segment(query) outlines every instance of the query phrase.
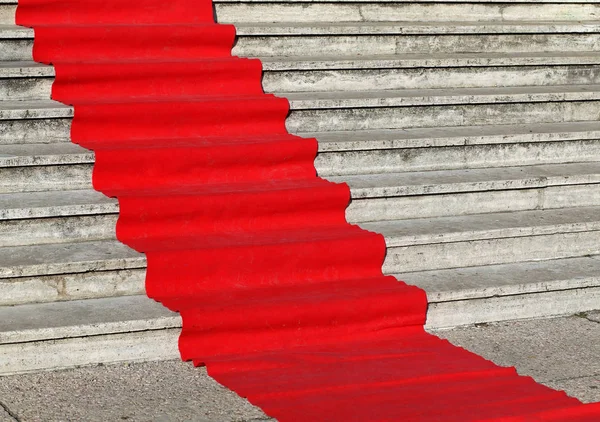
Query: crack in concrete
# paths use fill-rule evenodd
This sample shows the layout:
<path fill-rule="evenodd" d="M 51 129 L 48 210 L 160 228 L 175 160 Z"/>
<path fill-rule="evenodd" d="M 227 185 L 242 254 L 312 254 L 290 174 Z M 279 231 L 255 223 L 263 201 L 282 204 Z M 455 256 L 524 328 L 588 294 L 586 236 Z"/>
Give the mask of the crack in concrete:
<path fill-rule="evenodd" d="M 600 320 L 592 319 L 584 312 L 582 312 L 575 315 L 576 316 L 582 319 L 584 319 L 588 321 L 593 323 L 600 324 Z"/>
<path fill-rule="evenodd" d="M 1 401 L 0 402 L 0 408 L 2 408 L 13 420 L 17 422 L 21 422 L 21 421 L 17 414 L 13 413 L 7 405 Z"/>
<path fill-rule="evenodd" d="M 586 378 L 591 378 L 600 377 L 600 373 L 594 373 L 596 374 L 591 374 L 578 376 L 562 378 L 554 379 L 544 381 L 542 382 L 548 383 L 565 381 L 576 380 Z"/>

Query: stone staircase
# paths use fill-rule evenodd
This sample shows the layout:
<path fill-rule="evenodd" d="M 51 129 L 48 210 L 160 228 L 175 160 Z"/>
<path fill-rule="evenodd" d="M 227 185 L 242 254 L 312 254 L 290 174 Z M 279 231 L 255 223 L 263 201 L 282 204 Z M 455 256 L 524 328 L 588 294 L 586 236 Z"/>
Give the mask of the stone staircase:
<path fill-rule="evenodd" d="M 316 166 L 321 177 L 350 184 L 353 200 L 346 214 L 349 221 L 385 235 L 389 249 L 383 271 L 427 290 L 430 301 L 427 326 L 434 328 L 501 320 L 570 314 L 600 308 L 600 23 L 600 1 L 524 1 L 504 3 L 492 0 L 452 1 L 367 0 L 363 1 L 215 0 L 218 22 L 236 23 L 239 37 L 233 54 L 264 59 L 264 90 L 289 98 L 292 110 L 286 124 L 291 132 L 318 138 L 320 146 Z M 179 318 L 144 296 L 145 258 L 115 240 L 118 202 L 93 191 L 90 183 L 94 154 L 69 142 L 71 108 L 49 100 L 54 68 L 32 63 L 33 30 L 14 26 L 15 0 L 0 0 L 0 319 L 0 374 L 30 371 L 103 362 L 176 358 Z"/>

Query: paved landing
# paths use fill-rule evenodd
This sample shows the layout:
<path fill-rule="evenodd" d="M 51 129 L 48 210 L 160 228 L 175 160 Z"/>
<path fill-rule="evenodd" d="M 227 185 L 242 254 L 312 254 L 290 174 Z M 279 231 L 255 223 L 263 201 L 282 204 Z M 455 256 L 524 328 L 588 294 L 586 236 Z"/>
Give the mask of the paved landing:
<path fill-rule="evenodd" d="M 209 378 L 204 369 L 195 369 L 189 364 L 176 361 L 166 361 L 135 364 L 120 364 L 16 376 L 0 377 L 0 422 L 29 421 L 62 421 L 67 420 L 90 421 L 155 421 L 248 422 L 271 421 L 261 411 Z M 600 310 L 570 317 L 486 324 L 437 332 L 441 337 L 484 356 L 501 365 L 515 365 L 521 374 L 532 376 L 538 381 L 554 388 L 561 389 L 585 402 L 600 401 Z"/>

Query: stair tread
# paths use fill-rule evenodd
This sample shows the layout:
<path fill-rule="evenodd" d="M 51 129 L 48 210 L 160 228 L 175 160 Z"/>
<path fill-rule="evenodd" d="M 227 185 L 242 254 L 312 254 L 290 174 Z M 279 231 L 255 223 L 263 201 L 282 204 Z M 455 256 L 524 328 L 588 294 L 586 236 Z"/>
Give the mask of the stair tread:
<path fill-rule="evenodd" d="M 0 78 L 13 78 L 36 77 L 54 77 L 55 75 L 54 67 L 49 65 L 42 64 L 31 61 L 0 61 Z"/>
<path fill-rule="evenodd" d="M 40 143 L 0 145 L 0 167 L 12 167 L 21 166 L 44 165 L 72 164 L 79 163 L 94 163 L 94 153 L 78 145 L 71 143 L 64 142 L 62 143 Z"/>
<path fill-rule="evenodd" d="M 473 104 L 504 103 L 521 102 L 576 101 L 595 100 L 600 99 L 600 84 L 578 85 L 567 85 L 530 86 L 508 87 L 452 88 L 354 91 L 294 92 L 278 92 L 274 94 L 288 98 L 292 109 L 307 109 L 371 107 L 384 107 L 426 105 Z"/>
<path fill-rule="evenodd" d="M 66 243 L 58 243 L 39 245 L 16 246 L 0 248 L 0 278 L 8 278 L 55 274 L 65 274 L 79 272 L 111 270 L 116 270 L 128 268 L 145 268 L 145 256 L 116 240 L 108 240 Z"/>
<path fill-rule="evenodd" d="M 376 22 L 312 22 L 236 23 L 238 36 L 317 35 L 417 35 L 440 34 L 496 34 L 517 33 L 521 34 L 534 33 L 594 33 L 600 31 L 600 23 L 596 21 L 566 21 L 440 21 L 418 22 L 406 21 L 388 22 L 384 21 Z"/>
<path fill-rule="evenodd" d="M 600 231 L 600 207 L 578 207 L 570 208 L 519 211 L 417 219 L 407 220 L 379 221 L 359 224 L 362 228 L 385 235 L 387 247 L 397 247 L 436 243 L 447 243 L 476 240 L 545 235 L 560 233 L 569 233 L 593 231 Z"/>
<path fill-rule="evenodd" d="M 0 220 L 51 217 L 70 215 L 86 215 L 104 213 L 118 213 L 118 201 L 91 189 L 83 190 L 72 190 L 12 193 L 0 194 Z"/>
<path fill-rule="evenodd" d="M 310 3 L 412 3 L 416 0 L 303 0 L 303 2 Z M 213 0 L 217 3 L 297 3 L 299 0 Z M 558 0 L 519 0 L 519 3 L 556 3 Z M 470 0 L 470 3 L 506 3 L 506 0 Z M 453 3 L 462 2 L 462 0 L 427 0 L 428 2 L 437 3 Z M 582 0 L 561 0 L 560 3 L 582 3 Z M 1 3 L 17 4 L 17 0 L 0 0 Z M 600 3 L 600 0 L 586 0 L 585 3 L 591 4 Z"/>
<path fill-rule="evenodd" d="M 29 119 L 52 118 L 69 118 L 73 117 L 73 107 L 65 105 L 59 102 L 51 100 L 8 100 L 0 101 L 0 120 Z"/>
<path fill-rule="evenodd" d="M 583 121 L 578 122 L 543 123 L 506 125 L 491 125 L 423 128 L 364 130 L 317 132 L 303 132 L 300 136 L 317 138 L 319 142 L 319 151 L 369 150 L 374 149 L 427 147 L 434 146 L 455 146 L 479 144 L 568 140 L 600 139 L 600 121 Z M 94 153 L 78 145 L 68 142 L 60 143 L 40 143 L 0 145 L 0 167 L 35 165 L 47 165 L 69 163 L 94 163 Z"/>
<path fill-rule="evenodd" d="M 443 34 L 492 34 L 515 33 L 525 34 L 530 33 L 594 33 L 600 31 L 600 23 L 596 21 L 570 21 L 552 20 L 550 21 L 436 21 L 420 22 L 408 21 L 344 22 L 290 22 L 248 23 L 244 22 L 236 23 L 237 32 L 238 36 L 311 35 L 410 35 Z M 33 29 L 4 23 L 0 28 L 0 38 L 9 39 L 33 39 L 34 33 Z"/>
<path fill-rule="evenodd" d="M 414 67 L 451 67 L 478 66 L 557 65 L 561 64 L 568 65 L 595 64 L 600 63 L 600 54 L 594 51 L 574 52 L 515 52 L 447 53 L 380 55 L 361 55 L 344 57 L 336 56 L 280 56 L 260 58 L 265 71 L 300 70 L 347 69 Z M 0 61 L 0 77 L 55 77 L 55 67 L 30 61 Z"/>
<path fill-rule="evenodd" d="M 14 24 L 0 24 L 0 38 L 7 39 L 29 39 L 29 38 L 33 39 L 34 34 L 34 30 L 30 28 L 25 27 Z"/>
<path fill-rule="evenodd" d="M 181 327 L 180 317 L 167 309 L 160 304 L 144 296 L 125 296 L 119 297 L 21 305 L 0 307 L 0 344 L 17 343 L 107 334 L 128 333 L 142 331 Z"/>
<path fill-rule="evenodd" d="M 353 199 L 377 197 L 448 193 L 446 192 L 466 192 L 488 190 L 528 188 L 534 188 L 557 185 L 569 185 L 600 182 L 600 162 L 559 164 L 512 167 L 412 172 L 372 174 L 327 177 L 327 179 L 339 183 L 346 183 L 351 187 Z"/>
<path fill-rule="evenodd" d="M 368 55 L 341 57 L 337 56 L 278 56 L 261 58 L 263 69 L 267 71 L 341 69 L 360 69 L 371 68 L 376 69 L 406 67 L 455 67 L 478 66 L 497 66 L 566 65 L 595 64 L 600 63 L 600 55 L 595 51 L 584 52 L 497 52 L 409 54 L 385 55 Z"/>
<path fill-rule="evenodd" d="M 363 130 L 320 132 L 305 132 L 300 135 L 307 137 L 314 137 L 319 139 L 319 151 L 367 150 L 385 148 L 401 148 L 472 145 L 477 144 L 525 142 L 568 140 L 600 139 L 600 121 L 582 121 L 580 122 L 542 123 L 528 124 L 468 126 L 397 129 Z"/>
<path fill-rule="evenodd" d="M 426 291 L 430 303 L 445 302 L 516 295 L 600 286 L 600 256 L 595 256 L 506 264 L 405 273 L 394 275 L 399 279 L 422 288 Z"/>

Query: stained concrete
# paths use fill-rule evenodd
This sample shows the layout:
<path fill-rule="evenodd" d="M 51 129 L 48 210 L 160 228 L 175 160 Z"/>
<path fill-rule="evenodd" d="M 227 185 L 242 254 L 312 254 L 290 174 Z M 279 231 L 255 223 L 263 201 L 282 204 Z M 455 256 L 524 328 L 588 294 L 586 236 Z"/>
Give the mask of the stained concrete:
<path fill-rule="evenodd" d="M 270 420 L 258 409 L 209 378 L 203 368 L 194 369 L 191 364 L 173 361 L 110 365 L 15 376 L 0 377 L 0 401 L 23 422 L 40 420 L 49 421 L 70 420 L 93 421 L 119 420 L 138 421 L 171 421 L 180 420 L 210 422 Z M 600 401 L 600 323 L 591 320 L 600 317 L 600 311 L 562 318 L 489 324 L 436 332 L 436 334 L 502 365 L 515 365 L 520 374 L 532 376 L 538 381 L 556 389 L 561 389 L 585 402 Z M 5 421 L 0 412 L 0 422 Z"/>
<path fill-rule="evenodd" d="M 269 420 L 264 413 L 208 377 L 204 369 L 196 369 L 190 364 L 176 361 L 136 364 L 124 364 L 86 368 L 57 372 L 49 372 L 0 378 L 0 399 L 22 422 L 37 421 L 156 421 L 241 422 Z"/>
<path fill-rule="evenodd" d="M 563 318 L 493 323 L 435 332 L 438 336 L 448 339 L 454 344 L 474 352 L 503 366 L 515 366 L 520 374 L 531 376 L 537 381 L 554 388 L 565 390 L 568 394 L 586 402 L 600 402 L 600 323 L 592 320 L 599 312 L 591 312 Z"/>

